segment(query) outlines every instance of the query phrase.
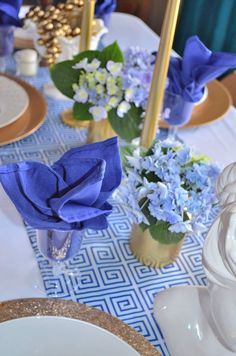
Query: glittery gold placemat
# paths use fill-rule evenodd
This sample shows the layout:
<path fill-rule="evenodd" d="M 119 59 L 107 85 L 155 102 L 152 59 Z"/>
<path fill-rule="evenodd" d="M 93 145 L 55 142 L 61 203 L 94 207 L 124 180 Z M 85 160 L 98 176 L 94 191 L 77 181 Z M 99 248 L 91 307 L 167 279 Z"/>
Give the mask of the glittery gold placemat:
<path fill-rule="evenodd" d="M 134 348 L 142 356 L 160 356 L 160 353 L 141 335 L 120 320 L 108 314 L 94 308 L 81 304 L 70 301 L 38 298 L 39 299 L 22 299 L 4 302 L 0 303 L 0 322 L 2 322 L 23 317 L 38 316 L 61 316 L 76 319 L 87 322 L 100 327 L 114 334 Z"/>

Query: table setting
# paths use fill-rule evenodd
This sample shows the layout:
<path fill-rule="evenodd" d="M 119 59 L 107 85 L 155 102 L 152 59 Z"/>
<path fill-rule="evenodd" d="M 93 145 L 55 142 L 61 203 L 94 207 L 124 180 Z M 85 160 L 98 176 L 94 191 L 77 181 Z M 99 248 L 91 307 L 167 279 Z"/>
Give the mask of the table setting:
<path fill-rule="evenodd" d="M 123 355 L 235 355 L 234 301 L 236 260 L 234 219 L 235 209 L 236 113 L 230 94 L 217 78 L 230 69 L 236 68 L 236 54 L 210 51 L 196 35 L 189 38 L 182 58 L 171 49 L 181 1 L 175 0 L 168 3 L 160 37 L 135 16 L 114 12 L 116 0 L 68 0 L 45 7 L 41 5 L 25 8 L 20 2 L 0 1 L 0 31 L 12 26 L 12 37 L 0 41 L 0 52 L 3 58 L 0 76 L 0 286 L 0 352 L 6 356 L 50 355 Z M 94 42 L 95 31 L 100 32 Z M 10 50 L 4 50 L 6 41 Z M 64 48 L 62 39 L 68 41 Z"/>

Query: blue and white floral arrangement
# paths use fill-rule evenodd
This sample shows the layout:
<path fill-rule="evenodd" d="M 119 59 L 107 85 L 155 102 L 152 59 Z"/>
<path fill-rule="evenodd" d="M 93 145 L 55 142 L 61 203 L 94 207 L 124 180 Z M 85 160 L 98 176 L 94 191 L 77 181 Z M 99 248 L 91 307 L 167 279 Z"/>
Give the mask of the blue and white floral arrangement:
<path fill-rule="evenodd" d="M 186 234 L 196 232 L 203 232 L 206 226 L 210 213 L 216 205 L 215 185 L 216 179 L 219 174 L 219 168 L 211 163 L 206 156 L 196 156 L 190 148 L 179 142 L 165 140 L 155 142 L 151 148 L 146 151 L 139 147 L 135 148 L 130 156 L 126 156 L 125 178 L 119 191 L 118 196 L 126 208 L 129 215 L 133 222 L 139 225 L 143 231 L 148 229 L 152 238 L 164 244 L 175 244 L 182 240 Z"/>
<path fill-rule="evenodd" d="M 113 130 L 122 138 L 127 141 L 131 141 L 135 138 L 140 136 L 142 122 L 150 89 L 155 58 L 149 51 L 138 48 L 130 48 L 123 53 L 116 42 L 100 51 L 86 51 L 79 54 L 70 61 L 66 61 L 56 64 L 51 67 L 51 76 L 56 87 L 65 95 L 74 100 L 73 113 L 74 120 L 93 120 L 97 122 L 108 119 Z"/>

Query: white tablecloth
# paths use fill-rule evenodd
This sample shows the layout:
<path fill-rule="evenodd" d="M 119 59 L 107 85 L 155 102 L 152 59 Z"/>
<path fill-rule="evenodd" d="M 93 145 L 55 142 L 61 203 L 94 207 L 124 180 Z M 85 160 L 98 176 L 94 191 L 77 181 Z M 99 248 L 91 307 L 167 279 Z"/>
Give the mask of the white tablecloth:
<path fill-rule="evenodd" d="M 41 278 L 24 226 L 18 213 L 1 188 L 0 189 L 0 300 L 5 300 L 23 297 L 45 296 Z M 198 151 L 208 155 L 223 166 L 236 160 L 236 110 L 231 108 L 223 120 L 201 128 L 180 131 L 179 135 L 189 144 L 195 146 Z M 132 16 L 124 14 L 113 14 L 111 21 L 110 32 L 104 39 L 104 44 L 110 43 L 117 39 L 123 49 L 132 45 L 138 45 L 152 50 L 156 50 L 159 42 L 159 37 L 140 20 Z"/>
<path fill-rule="evenodd" d="M 188 144 L 195 147 L 199 153 L 206 154 L 222 167 L 224 167 L 232 162 L 236 161 L 236 109 L 232 106 L 226 114 L 225 114 L 224 118 L 209 125 L 191 129 L 185 129 L 179 130 L 178 135 Z"/>

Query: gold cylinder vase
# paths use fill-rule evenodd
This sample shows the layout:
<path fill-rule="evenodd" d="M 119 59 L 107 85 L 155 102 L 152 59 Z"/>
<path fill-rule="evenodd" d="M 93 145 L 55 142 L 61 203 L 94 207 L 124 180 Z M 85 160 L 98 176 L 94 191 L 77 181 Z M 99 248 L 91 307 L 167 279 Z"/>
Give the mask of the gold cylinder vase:
<path fill-rule="evenodd" d="M 152 238 L 150 233 L 148 229 L 143 232 L 139 226 L 135 224 L 132 229 L 131 237 L 130 242 L 130 247 L 132 252 L 137 259 L 143 264 L 150 267 L 154 267 L 161 268 L 174 262 L 176 259 L 179 253 L 183 243 L 184 238 L 180 242 L 172 244 L 164 244 Z"/>
<path fill-rule="evenodd" d="M 74 119 L 72 109 L 67 109 L 61 113 L 61 118 L 64 124 L 65 124 L 71 127 L 76 128 L 88 128 L 90 123 L 90 120 L 78 120 Z"/>
<path fill-rule="evenodd" d="M 97 121 L 91 120 L 89 124 L 88 132 L 88 136 L 87 143 L 92 143 L 105 140 L 115 136 L 117 136 L 117 135 L 112 128 L 108 119 L 102 119 L 104 120 Z"/>

